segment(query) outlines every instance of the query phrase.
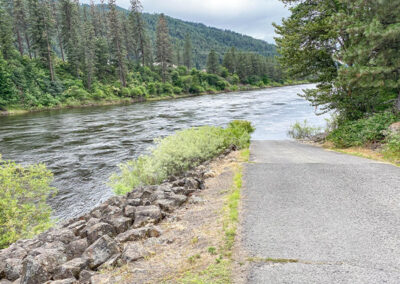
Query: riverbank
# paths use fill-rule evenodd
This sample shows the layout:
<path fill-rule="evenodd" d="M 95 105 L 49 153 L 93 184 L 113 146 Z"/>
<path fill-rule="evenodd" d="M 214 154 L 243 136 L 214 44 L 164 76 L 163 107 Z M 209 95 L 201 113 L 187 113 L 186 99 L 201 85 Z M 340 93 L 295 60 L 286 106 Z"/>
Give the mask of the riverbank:
<path fill-rule="evenodd" d="M 251 85 L 241 85 L 236 89 L 229 89 L 221 91 L 211 92 L 205 92 L 198 94 L 186 94 L 151 97 L 130 98 L 121 98 L 109 100 L 92 101 L 82 102 L 77 101 L 76 103 L 51 107 L 36 108 L 26 109 L 15 107 L 16 108 L 11 107 L 3 111 L 0 110 L 0 116 L 9 116 L 20 115 L 45 111 L 58 110 L 64 109 L 85 108 L 105 106 L 120 105 L 128 105 L 137 103 L 159 101 L 178 99 L 185 98 L 195 97 L 207 95 L 216 95 L 225 93 L 242 92 L 274 88 L 301 85 L 309 83 L 305 81 L 301 81 L 301 82 L 281 84 L 277 83 L 267 86 L 260 87 Z"/>

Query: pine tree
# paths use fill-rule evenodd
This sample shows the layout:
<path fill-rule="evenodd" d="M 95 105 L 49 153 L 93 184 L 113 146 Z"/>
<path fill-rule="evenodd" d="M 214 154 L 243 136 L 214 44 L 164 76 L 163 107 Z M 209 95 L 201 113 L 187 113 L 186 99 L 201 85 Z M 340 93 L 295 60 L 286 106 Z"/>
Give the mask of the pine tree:
<path fill-rule="evenodd" d="M 236 55 L 236 50 L 233 46 L 229 51 L 225 53 L 223 61 L 223 66 L 228 69 L 229 72 L 231 73 L 235 73 L 236 71 L 236 64 L 237 60 Z"/>
<path fill-rule="evenodd" d="M 92 82 L 94 81 L 95 68 L 95 64 L 96 56 L 95 58 L 96 40 L 95 35 L 94 28 L 91 21 L 87 19 L 86 10 L 85 8 L 85 21 L 84 36 L 85 42 L 84 46 L 85 52 L 85 63 L 86 83 L 86 87 L 90 90 L 92 86 Z"/>
<path fill-rule="evenodd" d="M 219 66 L 220 67 L 218 55 L 216 54 L 215 50 L 211 50 L 211 51 L 208 56 L 207 63 L 207 72 L 213 74 L 217 74 L 219 70 Z"/>
<path fill-rule="evenodd" d="M 62 17 L 61 22 L 61 26 L 62 41 L 65 49 L 69 64 L 74 75 L 79 76 L 79 68 L 82 62 L 82 56 L 80 40 L 80 22 L 79 7 L 77 3 L 71 0 L 60 0 L 60 10 Z"/>
<path fill-rule="evenodd" d="M 383 107 L 390 101 L 394 102 L 395 107 L 400 113 L 400 62 L 399 58 L 400 42 L 400 1 L 384 0 L 379 1 L 371 0 L 343 0 L 342 2 L 348 8 L 337 16 L 337 22 L 348 33 L 349 43 L 348 48 L 341 50 L 340 56 L 346 65 L 341 67 L 339 71 L 339 86 L 348 89 L 350 85 L 354 95 L 356 93 L 358 98 L 363 100 L 362 104 L 365 112 L 374 112 L 379 111 L 379 106 Z"/>
<path fill-rule="evenodd" d="M 131 0 L 131 8 L 129 18 L 131 32 L 134 43 L 131 44 L 135 45 L 136 52 L 135 52 L 138 59 L 141 62 L 143 66 L 151 64 L 151 50 L 149 40 L 146 33 L 146 27 L 141 14 L 142 6 L 140 0 Z"/>
<path fill-rule="evenodd" d="M 51 0 L 52 14 L 53 18 L 55 22 L 55 31 L 56 29 L 57 40 L 59 45 L 61 56 L 63 62 L 65 61 L 64 50 L 61 33 L 61 17 L 57 8 L 57 4 L 56 0 Z"/>
<path fill-rule="evenodd" d="M 12 27 L 9 23 L 12 22 L 10 15 L 6 12 L 5 6 L 2 0 L 0 0 L 0 50 L 4 59 L 9 59 L 13 57 L 15 52 L 14 44 L 14 40 L 13 36 Z"/>
<path fill-rule="evenodd" d="M 126 61 L 125 63 L 126 56 L 126 52 L 123 45 L 121 34 L 121 29 L 119 21 L 118 13 L 116 7 L 115 0 L 109 0 L 109 17 L 111 46 L 112 62 L 116 67 L 122 86 L 126 87 Z"/>
<path fill-rule="evenodd" d="M 167 77 L 167 71 L 168 67 L 172 62 L 172 52 L 169 34 L 167 23 L 164 14 L 160 14 L 159 21 L 157 27 L 157 43 L 156 41 L 157 49 L 156 58 L 161 67 L 161 74 L 163 82 L 165 82 Z"/>
<path fill-rule="evenodd" d="M 192 44 L 191 39 L 189 35 L 186 35 L 185 39 L 184 52 L 183 56 L 184 64 L 189 70 L 190 70 L 192 66 Z"/>
<path fill-rule="evenodd" d="M 181 66 L 182 59 L 181 54 L 181 50 L 178 44 L 175 49 L 176 51 L 176 64 L 177 66 Z"/>
<path fill-rule="evenodd" d="M 53 57 L 52 44 L 51 42 L 53 34 L 53 30 L 52 15 L 50 11 L 49 3 L 45 0 L 29 0 L 30 14 L 30 32 L 32 39 L 32 45 L 41 61 L 47 66 L 50 74 L 51 81 L 55 81 L 55 75 L 53 63 Z"/>
<path fill-rule="evenodd" d="M 0 110 L 4 110 L 5 106 L 10 103 L 15 96 L 16 91 L 12 81 L 10 72 L 8 70 L 7 62 L 5 61 L 0 52 L 0 87 L 1 85 L 0 92 Z M 2 11 L 0 6 L 0 16 L 2 15 Z"/>

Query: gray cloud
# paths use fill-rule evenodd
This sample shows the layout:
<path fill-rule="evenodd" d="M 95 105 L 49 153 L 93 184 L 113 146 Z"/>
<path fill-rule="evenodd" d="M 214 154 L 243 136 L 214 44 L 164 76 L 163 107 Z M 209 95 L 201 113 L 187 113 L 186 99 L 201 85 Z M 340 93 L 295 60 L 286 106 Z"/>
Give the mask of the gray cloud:
<path fill-rule="evenodd" d="M 289 12 L 279 0 L 143 0 L 144 11 L 151 13 L 164 13 L 170 16 L 180 19 L 195 22 L 199 22 L 219 28 L 231 30 L 270 42 L 274 42 L 273 38 L 275 34 L 272 25 L 273 21 L 279 23 L 283 17 L 289 16 Z M 125 8 L 129 8 L 129 0 L 117 0 L 117 4 Z"/>

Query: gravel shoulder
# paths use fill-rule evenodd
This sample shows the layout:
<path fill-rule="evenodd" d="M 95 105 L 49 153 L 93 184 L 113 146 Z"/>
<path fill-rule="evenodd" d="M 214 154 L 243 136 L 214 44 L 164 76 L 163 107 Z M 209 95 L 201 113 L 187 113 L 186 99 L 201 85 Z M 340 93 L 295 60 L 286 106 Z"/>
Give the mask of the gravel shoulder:
<path fill-rule="evenodd" d="M 246 165 L 244 173 L 243 203 L 240 245 L 249 263 L 244 282 L 249 283 L 400 283 L 400 231 L 400 168 L 387 164 L 325 150 L 321 148 L 289 141 L 253 141 L 251 148 L 251 162 Z"/>

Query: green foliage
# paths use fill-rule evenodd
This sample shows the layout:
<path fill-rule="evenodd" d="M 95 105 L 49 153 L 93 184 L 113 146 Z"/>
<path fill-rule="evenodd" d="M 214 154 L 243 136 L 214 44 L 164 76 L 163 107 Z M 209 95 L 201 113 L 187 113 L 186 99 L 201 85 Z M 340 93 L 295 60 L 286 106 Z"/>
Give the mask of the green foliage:
<path fill-rule="evenodd" d="M 136 160 L 120 165 L 120 173 L 114 174 L 111 178 L 111 185 L 117 194 L 123 194 L 131 191 L 139 185 L 156 184 L 160 183 L 170 176 L 181 174 L 190 169 L 218 155 L 229 147 L 234 146 L 240 149 L 248 146 L 250 142 L 250 133 L 254 130 L 249 122 L 233 121 L 226 129 L 206 126 L 179 131 L 173 135 L 163 139 L 156 139 L 156 147 L 152 149 L 150 155 L 141 156 Z"/>
<path fill-rule="evenodd" d="M 333 1 L 329 0 L 313 1 L 281 0 L 287 4 L 291 4 L 291 16 L 283 21 L 281 25 L 275 25 L 277 33 L 282 37 L 276 39 L 281 56 L 279 60 L 291 78 L 306 78 L 318 84 L 316 89 L 306 91 L 305 96 L 314 106 L 319 107 L 323 111 L 337 110 L 345 120 L 355 120 L 360 119 L 372 113 L 378 113 L 395 107 L 400 112 L 400 84 L 398 79 L 399 75 L 400 62 L 398 58 L 400 26 L 400 5 L 398 1 L 386 0 L 377 1 L 369 0 L 347 0 Z"/>
<path fill-rule="evenodd" d="M 333 142 L 336 147 L 343 148 L 355 146 L 362 146 L 382 141 L 385 137 L 385 132 L 390 125 L 395 122 L 400 118 L 391 112 L 385 112 L 354 121 L 347 121 L 340 124 L 337 129 L 334 130 L 328 135 L 327 139 Z"/>
<path fill-rule="evenodd" d="M 386 158 L 393 161 L 397 163 L 400 163 L 400 133 L 391 133 L 386 139 L 383 153 L 385 157 Z"/>
<path fill-rule="evenodd" d="M 307 120 L 304 120 L 303 123 L 297 122 L 291 126 L 288 132 L 288 135 L 293 138 L 301 140 L 302 139 L 308 139 L 315 135 L 319 133 L 323 129 L 319 128 L 313 127 L 309 125 L 308 124 Z"/>
<path fill-rule="evenodd" d="M 9 161 L 4 161 L 0 159 L 0 249 L 5 247 L 21 238 L 29 238 L 49 228 L 52 224 L 51 219 L 51 209 L 46 203 L 47 198 L 56 191 L 50 186 L 52 179 L 52 173 L 46 169 L 45 165 L 40 164 L 24 167 L 13 162 Z"/>

